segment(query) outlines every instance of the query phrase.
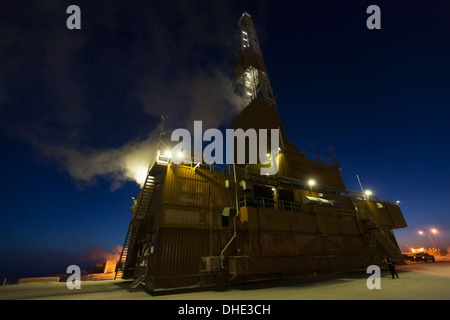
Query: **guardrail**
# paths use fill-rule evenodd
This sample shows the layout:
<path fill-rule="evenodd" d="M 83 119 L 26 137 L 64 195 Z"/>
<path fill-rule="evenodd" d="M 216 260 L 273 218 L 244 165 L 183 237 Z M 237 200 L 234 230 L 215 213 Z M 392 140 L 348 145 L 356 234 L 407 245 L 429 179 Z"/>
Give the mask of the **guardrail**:
<path fill-rule="evenodd" d="M 300 203 L 292 201 L 280 200 L 274 200 L 274 199 L 255 196 L 244 195 L 239 198 L 239 207 L 247 206 L 256 207 L 276 209 L 283 211 L 292 211 L 303 212 L 302 207 Z"/>
<path fill-rule="evenodd" d="M 281 184 L 286 184 L 299 186 L 305 190 L 309 190 L 308 182 L 288 177 L 280 176 L 263 176 L 254 172 L 248 168 L 241 165 L 237 166 L 235 166 L 236 174 L 238 177 L 270 185 L 277 187 Z M 368 198 L 364 193 L 352 190 L 339 188 L 316 184 L 315 189 L 338 193 L 347 197 L 355 197 L 394 204 L 398 204 L 397 200 L 388 197 L 372 195 Z M 202 159 L 198 159 L 194 157 L 190 157 L 189 159 L 183 159 L 184 161 L 183 165 L 193 168 L 195 167 L 213 172 L 224 173 L 233 176 L 234 172 L 233 165 L 212 163 L 208 164 L 203 163 Z M 333 164 L 334 160 L 309 153 L 285 146 L 287 150 L 298 152 L 306 157 L 326 163 Z M 169 164 L 172 160 L 166 156 L 162 155 L 158 152 L 155 159 L 152 161 L 154 164 L 155 160 L 159 164 Z M 165 157 L 163 161 L 158 160 L 163 157 Z"/>

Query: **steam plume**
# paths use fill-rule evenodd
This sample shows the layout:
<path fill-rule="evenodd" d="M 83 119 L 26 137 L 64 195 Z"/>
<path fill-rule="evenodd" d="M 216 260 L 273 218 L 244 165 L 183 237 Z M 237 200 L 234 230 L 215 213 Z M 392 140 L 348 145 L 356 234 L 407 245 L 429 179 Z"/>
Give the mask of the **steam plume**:
<path fill-rule="evenodd" d="M 3 33 L 1 43 L 7 45 L 10 53 L 6 58 L 0 53 L 3 63 L 0 69 L 0 105 L 2 129 L 15 139 L 29 142 L 43 157 L 59 165 L 81 186 L 91 185 L 101 178 L 111 180 L 111 191 L 120 188 L 127 180 L 142 184 L 149 162 L 155 153 L 161 112 L 168 115 L 167 125 L 173 129 L 192 126 L 194 120 L 202 120 L 205 127 L 218 127 L 229 122 L 235 113 L 242 107 L 234 86 L 233 63 L 240 50 L 236 22 L 242 12 L 231 3 L 222 1 L 181 1 L 169 7 L 155 2 L 143 1 L 133 7 L 124 2 L 110 2 L 101 6 L 92 2 L 81 3 L 83 22 L 81 32 L 68 33 L 61 18 L 66 8 L 64 3 L 48 1 L 30 3 L 31 8 L 18 3 L 4 8 L 9 16 L 21 19 L 20 23 L 8 19 L 0 21 L 0 28 Z M 97 136 L 113 135 L 118 127 L 129 128 L 126 139 L 112 139 L 108 145 L 97 143 Z M 122 121 L 118 124 L 117 117 L 112 113 L 119 113 Z M 91 12 L 95 12 L 95 19 L 88 20 Z M 127 117 L 128 113 L 141 116 Z M 44 15 L 46 23 L 39 20 Z"/>
<path fill-rule="evenodd" d="M 83 153 L 75 149 L 63 148 L 54 148 L 52 154 L 58 157 L 58 162 L 63 164 L 70 176 L 82 185 L 90 185 L 96 182 L 97 177 L 107 178 L 112 182 L 110 190 L 113 191 L 122 186 L 127 181 L 134 181 L 142 186 L 145 180 L 148 166 L 155 152 L 157 135 L 155 130 L 147 139 L 140 141 L 133 141 L 118 148 L 110 148 L 90 151 Z"/>

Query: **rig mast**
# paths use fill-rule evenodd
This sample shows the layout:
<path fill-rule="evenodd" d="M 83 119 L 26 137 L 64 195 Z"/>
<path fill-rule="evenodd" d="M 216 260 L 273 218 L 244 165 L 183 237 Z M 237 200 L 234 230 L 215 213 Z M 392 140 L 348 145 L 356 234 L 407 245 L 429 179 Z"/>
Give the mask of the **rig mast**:
<path fill-rule="evenodd" d="M 248 13 L 244 13 L 239 20 L 238 25 L 240 29 L 242 52 L 236 62 L 236 70 L 237 68 L 236 78 L 237 82 L 241 84 L 244 88 L 244 99 L 247 106 L 253 99 L 258 98 L 266 102 L 276 108 L 276 102 L 262 55 L 255 28 L 251 17 Z"/>

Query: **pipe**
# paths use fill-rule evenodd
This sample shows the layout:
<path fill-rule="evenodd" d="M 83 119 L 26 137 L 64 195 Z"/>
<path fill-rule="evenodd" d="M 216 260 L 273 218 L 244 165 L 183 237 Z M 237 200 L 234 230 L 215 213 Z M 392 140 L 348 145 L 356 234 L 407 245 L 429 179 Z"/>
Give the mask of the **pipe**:
<path fill-rule="evenodd" d="M 221 267 L 223 270 L 224 266 L 223 263 L 225 258 L 224 254 L 223 254 L 228 247 L 235 238 L 237 233 L 236 228 L 236 217 L 240 216 L 239 215 L 239 207 L 238 198 L 237 187 L 238 189 L 237 182 L 235 165 L 233 162 L 234 179 L 235 185 L 236 210 L 236 215 L 233 219 L 233 226 L 234 232 L 232 237 L 223 249 L 220 254 Z"/>
<path fill-rule="evenodd" d="M 237 183 L 236 172 L 235 165 L 233 162 L 234 177 L 235 187 L 235 191 L 236 207 L 236 216 L 239 216 L 239 209 L 238 196 L 237 187 L 238 189 Z"/>
<path fill-rule="evenodd" d="M 234 233 L 232 237 L 221 252 L 220 257 L 221 264 L 221 268 L 224 269 L 224 265 L 223 264 L 225 257 L 223 254 L 228 247 L 235 238 L 236 236 L 236 217 L 233 218 L 234 224 Z"/>
<path fill-rule="evenodd" d="M 210 256 L 212 256 L 213 238 L 213 217 L 212 202 L 212 198 L 210 194 L 209 201 L 209 205 L 210 223 Z"/>

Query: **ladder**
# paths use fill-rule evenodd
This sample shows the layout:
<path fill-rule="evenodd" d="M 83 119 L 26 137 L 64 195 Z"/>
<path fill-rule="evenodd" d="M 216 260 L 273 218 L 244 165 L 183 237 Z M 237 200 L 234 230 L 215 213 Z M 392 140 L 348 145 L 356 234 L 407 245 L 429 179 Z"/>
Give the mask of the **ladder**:
<path fill-rule="evenodd" d="M 155 178 L 152 176 L 148 175 L 145 182 L 140 194 L 139 199 L 136 205 L 136 209 L 134 215 L 134 219 L 138 220 L 139 221 L 144 219 L 147 213 L 148 208 L 150 204 L 154 192 L 155 186 Z"/>
<path fill-rule="evenodd" d="M 140 221 L 145 218 L 155 190 L 156 186 L 155 179 L 153 176 L 147 175 L 147 178 L 141 191 L 141 193 L 135 207 L 133 214 L 127 233 L 119 261 L 117 265 L 115 279 L 122 279 L 124 275 L 124 271 L 127 266 L 127 260 L 128 254 L 135 242 L 136 238 L 137 231 Z"/>
<path fill-rule="evenodd" d="M 387 234 L 383 230 L 380 226 L 378 226 L 374 220 L 370 218 L 365 218 L 361 220 L 363 224 L 364 229 L 366 233 L 366 240 L 369 247 L 371 253 L 376 254 L 376 245 L 379 244 L 385 249 L 392 260 L 399 264 L 404 264 L 405 262 L 403 257 L 397 245 L 392 242 Z"/>
<path fill-rule="evenodd" d="M 124 272 L 127 268 L 128 258 L 128 254 L 134 245 L 136 238 L 139 223 L 146 217 L 148 209 L 152 199 L 156 185 L 155 177 L 151 176 L 150 173 L 157 160 L 159 149 L 164 128 L 164 122 L 167 116 L 161 115 L 162 120 L 160 133 L 159 136 L 156 151 L 149 165 L 146 178 L 137 202 L 133 207 L 133 213 L 119 260 L 116 269 L 115 279 L 122 279 L 124 276 Z"/>
<path fill-rule="evenodd" d="M 127 260 L 127 256 L 131 241 L 132 242 L 134 242 L 136 234 L 137 225 L 137 221 L 131 220 L 127 233 L 125 240 L 120 257 L 118 264 L 117 263 L 115 278 L 113 279 L 122 279 L 124 274 L 125 266 Z"/>

